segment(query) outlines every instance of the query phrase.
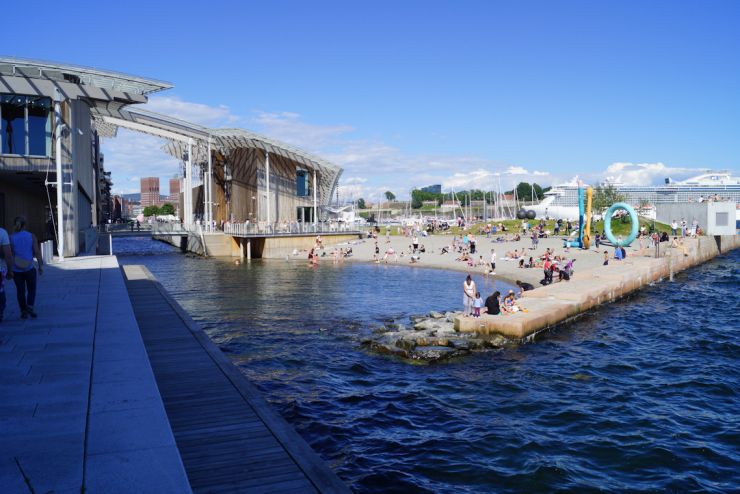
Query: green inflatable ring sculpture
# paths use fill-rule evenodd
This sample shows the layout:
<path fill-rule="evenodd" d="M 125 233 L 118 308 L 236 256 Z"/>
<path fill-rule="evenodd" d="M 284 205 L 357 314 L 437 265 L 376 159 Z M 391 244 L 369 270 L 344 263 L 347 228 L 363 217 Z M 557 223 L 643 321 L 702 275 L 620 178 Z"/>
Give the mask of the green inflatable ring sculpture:
<path fill-rule="evenodd" d="M 639 225 L 638 217 L 634 209 L 626 203 L 619 202 L 614 204 L 606 211 L 604 219 L 604 231 L 609 241 L 616 246 L 629 246 L 637 237 Z M 629 215 L 631 220 L 631 230 L 629 235 L 626 239 L 619 241 L 615 238 L 611 230 L 611 222 L 613 214 L 618 209 L 626 210 Z"/>

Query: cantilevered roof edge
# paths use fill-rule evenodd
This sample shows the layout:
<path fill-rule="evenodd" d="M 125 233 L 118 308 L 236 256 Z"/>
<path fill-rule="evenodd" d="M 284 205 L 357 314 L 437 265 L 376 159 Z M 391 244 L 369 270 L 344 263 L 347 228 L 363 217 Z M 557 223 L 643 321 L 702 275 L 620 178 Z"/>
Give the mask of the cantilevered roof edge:
<path fill-rule="evenodd" d="M 98 77 L 111 79 L 115 79 L 132 83 L 141 87 L 141 94 L 148 95 L 156 92 L 173 88 L 173 84 L 168 82 L 155 79 L 142 77 L 115 71 L 79 65 L 55 62 L 36 59 L 28 59 L 19 57 L 5 56 L 0 56 L 0 64 L 7 64 L 36 67 L 42 70 L 55 70 L 75 74 L 81 74 Z"/>

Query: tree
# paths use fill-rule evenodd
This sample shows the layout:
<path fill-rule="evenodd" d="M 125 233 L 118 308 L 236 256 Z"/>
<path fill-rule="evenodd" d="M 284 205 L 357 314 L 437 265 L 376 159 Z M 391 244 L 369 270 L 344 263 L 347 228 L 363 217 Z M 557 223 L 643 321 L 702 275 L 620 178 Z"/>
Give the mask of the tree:
<path fill-rule="evenodd" d="M 175 213 L 175 208 L 172 204 L 168 203 L 166 203 L 162 205 L 162 206 L 159 210 L 158 214 L 163 215 L 174 215 Z"/>
<path fill-rule="evenodd" d="M 625 196 L 619 193 L 613 185 L 610 184 L 604 187 L 598 186 L 594 189 L 592 201 L 592 205 L 594 213 L 601 214 L 607 209 L 617 202 L 622 202 L 625 200 Z"/>
<path fill-rule="evenodd" d="M 385 195 L 386 199 L 390 202 L 390 201 L 394 201 L 396 197 L 391 191 L 386 191 L 384 195 Z"/>
<path fill-rule="evenodd" d="M 155 216 L 159 214 L 160 214 L 160 209 L 159 207 L 155 205 L 151 205 L 144 208 L 143 213 L 144 216 L 147 217 Z"/>
<path fill-rule="evenodd" d="M 357 201 L 357 208 L 360 209 L 367 209 L 366 204 L 364 198 L 359 198 Z"/>

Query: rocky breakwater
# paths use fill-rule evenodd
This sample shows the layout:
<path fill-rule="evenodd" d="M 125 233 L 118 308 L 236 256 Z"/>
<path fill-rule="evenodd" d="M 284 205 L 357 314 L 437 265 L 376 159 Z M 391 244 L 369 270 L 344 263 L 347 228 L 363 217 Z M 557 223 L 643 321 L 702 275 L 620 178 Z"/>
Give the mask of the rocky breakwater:
<path fill-rule="evenodd" d="M 499 334 L 487 335 L 480 335 L 475 332 L 458 332 L 454 327 L 454 322 L 459 313 L 451 312 L 444 313 L 438 312 L 431 312 L 426 316 L 412 316 L 410 326 L 398 323 L 387 324 L 376 330 L 369 336 L 362 340 L 362 345 L 375 352 L 395 356 L 413 361 L 424 362 L 430 362 L 468 355 L 474 351 L 496 348 L 500 348 L 511 341 Z"/>

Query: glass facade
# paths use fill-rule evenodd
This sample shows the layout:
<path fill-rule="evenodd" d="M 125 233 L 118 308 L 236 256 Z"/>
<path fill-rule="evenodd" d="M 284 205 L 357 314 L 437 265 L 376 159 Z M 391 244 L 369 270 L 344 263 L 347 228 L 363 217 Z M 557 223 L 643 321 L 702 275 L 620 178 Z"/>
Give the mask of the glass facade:
<path fill-rule="evenodd" d="M 0 99 L 0 154 L 44 156 L 51 156 L 52 142 L 52 103 L 50 98 L 33 96 L 13 95 L 1 94 Z"/>
<path fill-rule="evenodd" d="M 296 195 L 300 197 L 310 196 L 309 175 L 308 171 L 299 169 L 296 173 Z"/>

